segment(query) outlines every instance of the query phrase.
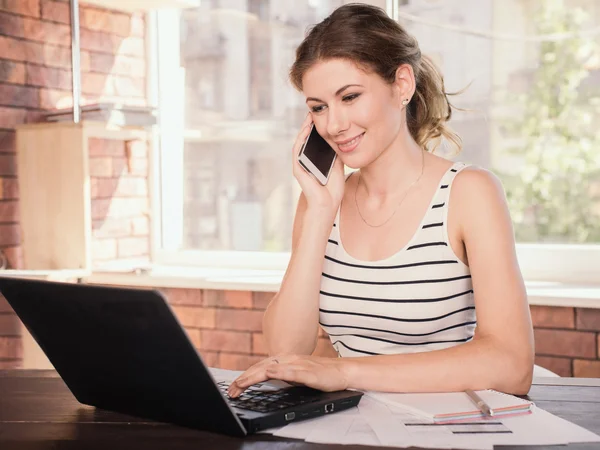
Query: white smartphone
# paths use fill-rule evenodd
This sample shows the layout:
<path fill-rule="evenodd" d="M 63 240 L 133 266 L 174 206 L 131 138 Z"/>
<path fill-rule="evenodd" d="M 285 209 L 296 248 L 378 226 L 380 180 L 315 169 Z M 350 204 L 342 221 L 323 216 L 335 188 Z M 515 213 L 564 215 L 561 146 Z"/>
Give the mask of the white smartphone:
<path fill-rule="evenodd" d="M 306 171 L 314 176 L 322 185 L 326 185 L 337 154 L 326 141 L 318 133 L 316 127 L 312 124 L 310 133 L 303 146 L 298 156 L 298 160 L 300 164 Z"/>

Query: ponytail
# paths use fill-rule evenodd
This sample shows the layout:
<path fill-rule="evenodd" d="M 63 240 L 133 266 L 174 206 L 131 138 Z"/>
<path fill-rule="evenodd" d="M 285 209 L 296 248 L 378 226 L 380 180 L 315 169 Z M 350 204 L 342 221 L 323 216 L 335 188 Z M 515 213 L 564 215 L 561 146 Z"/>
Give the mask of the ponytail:
<path fill-rule="evenodd" d="M 433 62 L 429 57 L 422 55 L 419 61 L 414 68 L 416 83 L 416 90 L 407 110 L 407 122 L 409 130 L 413 138 L 423 149 L 433 152 L 439 147 L 443 137 L 456 154 L 461 151 L 462 145 L 462 140 L 459 135 L 450 128 L 447 124 L 451 117 L 453 108 L 446 95 L 452 95 L 445 92 L 443 77 Z"/>

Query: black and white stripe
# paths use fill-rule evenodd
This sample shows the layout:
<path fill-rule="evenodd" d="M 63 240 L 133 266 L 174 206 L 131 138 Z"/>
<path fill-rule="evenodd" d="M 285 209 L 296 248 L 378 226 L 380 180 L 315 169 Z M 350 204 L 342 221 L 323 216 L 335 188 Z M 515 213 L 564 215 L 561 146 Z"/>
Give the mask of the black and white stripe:
<path fill-rule="evenodd" d="M 426 213 L 414 235 L 397 253 L 388 258 L 376 261 L 358 260 L 346 252 L 339 233 L 339 212 L 328 241 L 322 273 L 320 295 L 320 323 L 342 356 L 362 356 L 433 350 L 461 344 L 472 340 L 476 324 L 474 296 L 470 271 L 455 255 L 447 239 L 447 212 L 453 178 L 463 167 L 457 162 L 443 177 Z"/>

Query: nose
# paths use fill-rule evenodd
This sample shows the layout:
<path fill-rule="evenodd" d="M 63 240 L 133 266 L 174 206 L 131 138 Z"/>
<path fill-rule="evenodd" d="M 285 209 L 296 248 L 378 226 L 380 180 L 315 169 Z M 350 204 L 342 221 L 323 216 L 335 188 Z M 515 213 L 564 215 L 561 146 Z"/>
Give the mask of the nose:
<path fill-rule="evenodd" d="M 335 136 L 345 131 L 349 128 L 349 121 L 346 113 L 343 108 L 336 108 L 330 107 L 328 112 L 328 116 L 327 131 L 330 136 Z"/>

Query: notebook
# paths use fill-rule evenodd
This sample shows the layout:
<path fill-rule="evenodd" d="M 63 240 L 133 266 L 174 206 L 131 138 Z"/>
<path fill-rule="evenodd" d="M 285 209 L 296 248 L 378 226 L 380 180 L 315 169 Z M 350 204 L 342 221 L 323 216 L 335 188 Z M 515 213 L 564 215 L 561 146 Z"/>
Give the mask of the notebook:
<path fill-rule="evenodd" d="M 440 393 L 388 393 L 370 392 L 369 395 L 378 400 L 391 405 L 403 408 L 413 413 L 431 420 L 436 423 L 444 423 L 460 421 L 479 420 L 486 417 L 464 392 Z M 527 400 L 493 390 L 481 390 L 476 392 L 490 407 L 494 413 L 494 418 L 505 417 L 531 413 L 534 404 Z"/>

